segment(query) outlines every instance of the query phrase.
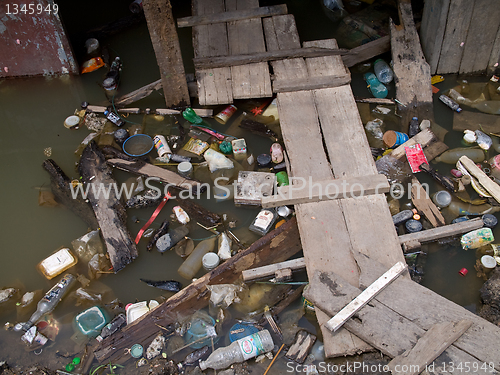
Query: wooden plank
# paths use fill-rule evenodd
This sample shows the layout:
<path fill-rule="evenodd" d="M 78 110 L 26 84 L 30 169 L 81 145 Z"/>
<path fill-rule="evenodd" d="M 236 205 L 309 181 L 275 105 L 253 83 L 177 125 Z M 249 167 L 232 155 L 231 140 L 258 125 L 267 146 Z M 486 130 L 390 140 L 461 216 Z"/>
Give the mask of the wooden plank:
<path fill-rule="evenodd" d="M 396 373 L 398 368 L 400 369 L 404 368 L 409 369 L 404 373 L 407 375 L 418 375 L 421 371 L 419 370 L 425 368 L 430 364 L 466 331 L 470 328 L 472 322 L 468 320 L 462 320 L 456 323 L 448 322 L 438 323 L 434 325 L 420 338 L 415 346 L 409 351 L 393 359 L 388 365 L 392 372 Z"/>
<path fill-rule="evenodd" d="M 238 99 L 265 97 L 272 97 L 272 90 L 268 64 L 264 62 L 231 67 L 233 98 Z M 228 21 L 227 26 L 229 49 L 229 54 L 234 55 L 266 53 L 266 49 L 262 26 L 262 22 L 260 18 L 251 19 L 229 22 Z M 225 0 L 226 11 L 245 10 L 254 10 L 259 8 L 259 0 Z"/>
<path fill-rule="evenodd" d="M 113 102 L 117 106 L 124 106 L 144 98 L 150 95 L 154 91 L 156 91 L 162 88 L 162 80 L 160 79 L 140 88 L 118 98 Z"/>
<path fill-rule="evenodd" d="M 300 330 L 296 335 L 295 341 L 290 347 L 285 355 L 285 357 L 296 362 L 300 364 L 304 363 L 305 360 L 310 350 L 314 344 L 316 340 L 316 336 L 304 330 Z"/>
<path fill-rule="evenodd" d="M 500 24 L 500 8 L 494 0 L 474 0 L 474 6 L 465 44 L 463 48 L 464 49 L 459 71 L 460 74 L 464 74 L 476 72 L 484 72 L 488 66 L 492 51 Z"/>
<path fill-rule="evenodd" d="M 431 74 L 435 74 L 436 72 L 441 52 L 444 36 L 447 20 L 448 12 L 450 4 L 450 0 L 427 0 L 424 5 L 422 20 L 422 24 L 420 30 L 420 38 L 424 54 L 426 59 L 429 64 Z"/>
<path fill-rule="evenodd" d="M 434 228 L 435 227 L 442 226 L 446 224 L 443 216 L 437 207 L 430 198 L 425 190 L 417 179 L 414 177 L 412 178 L 411 193 L 411 199 L 413 204 L 418 211 L 423 213 L 424 215 Z"/>
<path fill-rule="evenodd" d="M 345 179 L 337 179 L 315 182 L 311 180 L 307 183 L 304 179 L 303 184 L 283 186 L 278 188 L 277 194 L 262 198 L 261 203 L 263 208 L 276 207 L 284 205 L 291 205 L 312 202 L 316 202 L 333 199 L 340 199 L 354 197 L 360 197 L 373 194 L 383 194 L 389 192 L 390 186 L 385 176 L 380 174 L 366 176 L 349 178 Z"/>
<path fill-rule="evenodd" d="M 500 63 L 500 27 L 499 27 L 492 49 L 490 58 L 489 60 L 486 75 L 491 76 L 495 72 L 498 67 Z"/>
<path fill-rule="evenodd" d="M 477 112 L 467 111 L 463 111 L 460 113 L 455 113 L 453 117 L 453 130 L 459 131 L 470 130 L 474 131 L 477 130 L 481 130 L 488 133 L 495 133 L 500 134 L 500 116 L 496 115 L 489 114 Z"/>
<path fill-rule="evenodd" d="M 198 116 L 203 117 L 212 117 L 213 115 L 213 109 L 196 108 L 192 108 Z M 156 108 L 155 113 L 163 115 L 170 114 L 180 114 L 183 112 L 178 110 L 164 109 L 157 109 Z"/>
<path fill-rule="evenodd" d="M 438 74 L 458 73 L 462 59 L 463 51 L 463 47 L 466 40 L 475 0 L 455 0 L 450 2 L 446 24 L 445 34 L 444 34 L 440 56 L 436 72 Z"/>
<path fill-rule="evenodd" d="M 472 176 L 476 178 L 480 185 L 498 202 L 500 202 L 500 185 L 499 185 L 488 177 L 471 159 L 464 155 L 464 156 L 460 157 L 459 161 L 467 170 Z"/>
<path fill-rule="evenodd" d="M 303 257 L 296 259 L 278 263 L 275 263 L 271 265 L 247 270 L 243 271 L 242 276 L 244 281 L 247 282 L 259 279 L 274 276 L 275 272 L 281 269 L 286 269 L 297 270 L 305 268 L 305 261 Z"/>
<path fill-rule="evenodd" d="M 140 343 L 146 348 L 159 331 L 158 325 L 166 327 L 177 322 L 180 316 L 187 316 L 208 305 L 210 294 L 205 286 L 237 282 L 241 275 L 242 271 L 248 268 L 263 266 L 271 263 L 284 261 L 301 250 L 299 233 L 296 219 L 293 218 L 258 240 L 246 249 L 240 252 L 210 272 L 201 277 L 186 287 L 153 310 L 93 347 L 96 358 L 99 362 L 123 363 L 131 358 L 124 349 L 129 348 L 135 343 Z"/>
<path fill-rule="evenodd" d="M 351 49 L 348 53 L 342 56 L 342 59 L 346 67 L 350 67 L 373 58 L 386 52 L 389 52 L 391 47 L 390 42 L 390 36 L 388 35 Z"/>
<path fill-rule="evenodd" d="M 394 280 L 407 269 L 406 263 L 398 262 L 375 281 L 348 304 L 343 308 L 325 324 L 326 328 L 334 332 L 338 330 L 342 325 L 383 290 Z"/>
<path fill-rule="evenodd" d="M 169 184 L 185 189 L 201 189 L 201 183 L 197 181 L 184 178 L 184 177 L 176 173 L 151 164 L 139 161 L 133 161 L 117 158 L 107 159 L 107 163 L 111 166 L 129 172 L 146 177 L 156 178 L 160 181 Z"/>
<path fill-rule="evenodd" d="M 248 19 L 253 18 L 260 18 L 278 15 L 287 14 L 288 12 L 286 4 L 281 4 L 277 5 L 232 11 L 226 11 L 221 13 L 215 14 L 195 16 L 180 18 L 176 21 L 179 28 L 228 22 Z"/>
<path fill-rule="evenodd" d="M 231 69 L 227 68 L 201 69 L 196 71 L 196 77 L 198 84 L 198 94 L 200 105 L 213 105 L 229 103 L 233 102 L 231 79 Z M 192 31 L 193 37 L 194 57 L 228 56 L 229 52 L 226 25 L 222 23 L 218 24 L 194 26 Z M 217 14 L 225 11 L 224 0 L 192 0 L 192 14 L 195 16 L 206 14 Z"/>
<path fill-rule="evenodd" d="M 465 221 L 457 223 L 447 225 L 418 232 L 412 233 L 407 234 L 399 236 L 399 240 L 400 244 L 411 241 L 416 240 L 422 243 L 427 242 L 435 241 L 439 239 L 457 235 L 461 234 L 477 229 L 482 228 L 484 224 L 481 218 L 477 218 Z"/>
<path fill-rule="evenodd" d="M 286 92 L 306 90 L 312 90 L 326 88 L 331 88 L 340 86 L 348 84 L 351 82 L 351 78 L 350 74 L 345 74 L 341 75 L 336 75 L 321 77 L 310 77 L 305 79 L 290 81 L 273 81 L 273 93 L 282 92 Z"/>
<path fill-rule="evenodd" d="M 500 371 L 500 353 L 496 348 L 500 334 L 500 328 L 453 302 L 408 279 L 398 278 L 395 282 L 388 286 L 385 292 L 376 297 L 377 300 L 426 330 L 430 329 L 433 325 L 441 322 L 456 321 L 465 319 L 473 322 L 473 326 L 452 345 L 486 363 L 493 362 L 496 369 Z M 354 255 L 363 276 L 360 281 L 360 285 L 368 285 L 388 268 L 360 253 Z"/>
<path fill-rule="evenodd" d="M 170 0 L 143 0 L 143 8 L 160 72 L 166 106 L 169 108 L 176 107 L 185 107 L 190 105 L 190 100 L 180 46 L 171 7 Z"/>
<path fill-rule="evenodd" d="M 401 117 L 401 122 L 405 130 L 412 117 L 416 116 L 420 120 L 427 119 L 434 120 L 430 68 L 426 61 L 421 48 L 418 34 L 414 22 L 412 9 L 410 0 L 399 0 L 398 4 L 401 26 L 396 26 L 391 20 L 390 24 L 391 36 L 391 48 L 396 88 L 396 96 L 398 100 L 398 113 Z"/>
<path fill-rule="evenodd" d="M 204 69 L 234 66 L 263 62 L 308 57 L 329 56 L 346 54 L 349 50 L 342 49 L 314 48 L 297 48 L 284 50 L 249 53 L 244 53 L 235 55 L 227 56 L 202 57 L 192 59 L 196 69 Z"/>

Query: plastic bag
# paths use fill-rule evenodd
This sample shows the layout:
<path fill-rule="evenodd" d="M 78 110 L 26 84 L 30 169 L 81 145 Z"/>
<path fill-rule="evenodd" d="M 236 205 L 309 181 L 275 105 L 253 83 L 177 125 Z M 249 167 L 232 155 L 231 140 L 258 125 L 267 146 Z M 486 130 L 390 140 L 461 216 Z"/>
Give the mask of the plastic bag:
<path fill-rule="evenodd" d="M 95 254 L 100 253 L 100 254 L 104 253 L 104 250 L 101 238 L 98 230 L 90 232 L 79 238 L 71 242 L 75 252 L 81 261 L 89 262 Z"/>
<path fill-rule="evenodd" d="M 232 284 L 221 284 L 219 285 L 207 285 L 207 287 L 211 292 L 210 302 L 215 306 L 225 309 L 230 306 L 233 302 L 238 304 L 241 300 L 237 295 L 237 293 L 242 291 L 243 287 Z"/>
<path fill-rule="evenodd" d="M 374 119 L 376 120 L 369 121 L 365 126 L 366 130 L 370 132 L 374 137 L 375 138 L 381 140 L 383 139 L 383 130 L 382 132 L 383 121 L 380 119 Z"/>
<path fill-rule="evenodd" d="M 343 10 L 343 4 L 341 0 L 323 0 L 323 3 L 325 7 L 333 11 L 334 10 Z"/>
<path fill-rule="evenodd" d="M 219 236 L 218 243 L 218 255 L 221 260 L 226 260 L 230 258 L 231 258 L 231 248 L 232 242 L 226 234 L 227 233 L 223 233 Z"/>
<path fill-rule="evenodd" d="M 216 151 L 212 149 L 208 149 L 204 154 L 205 160 L 209 163 L 209 168 L 212 173 L 220 169 L 230 169 L 234 168 L 234 163 L 229 159 L 221 153 Z"/>

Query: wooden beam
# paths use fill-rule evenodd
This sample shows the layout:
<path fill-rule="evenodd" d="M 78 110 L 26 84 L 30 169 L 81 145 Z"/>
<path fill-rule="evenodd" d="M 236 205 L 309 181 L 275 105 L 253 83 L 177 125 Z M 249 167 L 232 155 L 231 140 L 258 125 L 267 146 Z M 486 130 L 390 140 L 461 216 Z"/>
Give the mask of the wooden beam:
<path fill-rule="evenodd" d="M 287 80 L 277 80 L 273 82 L 273 93 L 284 92 L 289 92 L 305 90 L 311 90 L 327 88 L 331 88 L 349 84 L 351 81 L 351 77 L 350 73 L 346 73 L 348 74 L 333 76 L 309 77 L 303 79 Z"/>
<path fill-rule="evenodd" d="M 143 0 L 143 8 L 160 72 L 165 101 L 167 108 L 175 108 L 190 106 L 190 98 L 186 80 L 179 41 L 172 12 L 172 8 L 169 0 Z"/>
<path fill-rule="evenodd" d="M 488 177 L 471 159 L 464 155 L 458 160 L 467 170 L 472 176 L 476 178 L 481 186 L 483 186 L 486 191 L 498 202 L 500 202 L 500 185 L 499 185 Z"/>
<path fill-rule="evenodd" d="M 268 277 L 274 276 L 276 272 L 281 269 L 285 269 L 298 270 L 306 268 L 304 257 L 295 259 L 283 262 L 271 264 L 271 265 L 246 270 L 242 272 L 243 281 L 248 282 Z"/>
<path fill-rule="evenodd" d="M 93 348 L 97 361 L 102 362 L 124 363 L 131 358 L 123 350 L 138 342 L 147 347 L 159 331 L 158 325 L 165 327 L 178 321 L 181 317 L 185 317 L 208 305 L 210 294 L 205 286 L 210 285 L 232 283 L 236 282 L 241 276 L 242 271 L 248 268 L 263 266 L 275 261 L 282 262 L 301 250 L 300 239 L 296 219 L 293 218 L 258 240 L 249 247 L 231 258 L 186 287 L 156 308 L 111 336 L 105 339 Z"/>
<path fill-rule="evenodd" d="M 457 235 L 481 228 L 485 225 L 484 224 L 481 218 L 477 218 L 465 221 L 453 224 L 451 224 L 418 232 L 402 235 L 399 236 L 399 240 L 400 244 L 416 240 L 422 243 L 434 241 L 443 238 Z"/>
<path fill-rule="evenodd" d="M 380 104 L 383 105 L 394 105 L 395 103 L 396 102 L 392 99 L 382 98 L 365 98 L 355 97 L 355 101 L 358 103 Z"/>
<path fill-rule="evenodd" d="M 420 37 L 423 51 L 430 67 L 431 74 L 435 74 L 440 56 L 443 42 L 446 25 L 449 20 L 447 19 L 450 2 L 450 0 L 425 0 L 422 18 L 422 25 L 420 31 Z"/>
<path fill-rule="evenodd" d="M 407 265 L 402 262 L 398 262 L 393 266 L 362 292 L 354 299 L 334 316 L 325 324 L 325 327 L 335 333 L 339 328 L 359 310 L 371 300 L 407 269 Z"/>
<path fill-rule="evenodd" d="M 118 98 L 113 102 L 117 106 L 125 106 L 148 96 L 154 91 L 156 91 L 162 88 L 162 80 L 160 79 L 140 88 Z"/>
<path fill-rule="evenodd" d="M 259 62 L 283 60 L 297 58 L 315 57 L 332 56 L 346 54 L 350 50 L 344 49 L 335 49 L 312 47 L 307 48 L 299 48 L 261 52 L 250 54 L 246 54 L 226 56 L 202 57 L 193 59 L 194 64 L 196 69 L 205 69 L 243 65 Z"/>
<path fill-rule="evenodd" d="M 354 197 L 359 197 L 376 194 L 383 194 L 389 192 L 390 186 L 385 175 L 380 174 L 371 175 L 344 179 L 335 179 L 317 182 L 313 181 L 306 182 L 304 178 L 303 184 L 283 186 L 278 188 L 278 194 L 266 197 L 262 197 L 261 203 L 264 208 L 276 207 L 284 205 L 288 205 L 304 203 L 316 202 Z"/>
<path fill-rule="evenodd" d="M 414 177 L 412 178 L 411 193 L 411 199 L 413 204 L 418 211 L 422 212 L 427 219 L 431 224 L 434 227 L 442 226 L 446 224 L 443 216 L 437 207 L 429 197 L 426 190 L 422 186 L 418 180 Z"/>
<path fill-rule="evenodd" d="M 438 323 L 434 325 L 422 336 L 411 350 L 400 355 L 394 358 L 388 365 L 392 373 L 398 373 L 397 369 L 405 368 L 405 375 L 419 375 L 425 367 L 431 363 L 468 330 L 472 326 L 472 321 L 468 320 L 462 320 L 456 323 L 448 322 Z"/>
<path fill-rule="evenodd" d="M 342 56 L 342 60 L 347 67 L 351 67 L 379 55 L 390 51 L 391 45 L 390 35 L 387 35 L 354 48 L 350 50 L 350 52 Z"/>
<path fill-rule="evenodd" d="M 287 14 L 288 10 L 286 4 L 278 4 L 280 5 L 262 7 L 250 9 L 233 11 L 228 11 L 220 13 L 197 16 L 184 17 L 177 20 L 177 25 L 179 28 L 195 26 L 229 22 L 254 18 L 259 18 Z"/>

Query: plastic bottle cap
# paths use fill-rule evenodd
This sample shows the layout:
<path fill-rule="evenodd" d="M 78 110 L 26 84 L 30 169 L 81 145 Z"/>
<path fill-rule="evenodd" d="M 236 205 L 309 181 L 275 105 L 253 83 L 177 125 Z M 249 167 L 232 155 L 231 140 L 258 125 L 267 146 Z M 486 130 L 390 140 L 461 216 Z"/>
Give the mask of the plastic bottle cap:
<path fill-rule="evenodd" d="M 218 255 L 217 254 L 213 252 L 209 252 L 203 256 L 202 261 L 203 267 L 208 270 L 210 270 L 218 266 L 220 260 Z"/>
<path fill-rule="evenodd" d="M 477 138 L 475 134 L 471 132 L 466 132 L 463 137 L 464 141 L 471 144 L 475 142 Z"/>
<path fill-rule="evenodd" d="M 180 174 L 188 174 L 190 173 L 192 169 L 192 164 L 189 162 L 185 161 L 178 164 L 177 169 Z"/>
<path fill-rule="evenodd" d="M 260 167 L 266 167 L 270 165 L 271 161 L 272 160 L 270 155 L 268 154 L 261 154 L 257 156 L 257 162 Z"/>
<path fill-rule="evenodd" d="M 73 115 L 68 117 L 67 117 L 64 122 L 64 126 L 69 129 L 79 125 L 80 121 L 80 117 L 75 115 Z"/>
<path fill-rule="evenodd" d="M 485 255 L 481 257 L 481 262 L 484 267 L 490 269 L 492 269 L 496 267 L 497 263 L 494 257 L 489 255 Z"/>

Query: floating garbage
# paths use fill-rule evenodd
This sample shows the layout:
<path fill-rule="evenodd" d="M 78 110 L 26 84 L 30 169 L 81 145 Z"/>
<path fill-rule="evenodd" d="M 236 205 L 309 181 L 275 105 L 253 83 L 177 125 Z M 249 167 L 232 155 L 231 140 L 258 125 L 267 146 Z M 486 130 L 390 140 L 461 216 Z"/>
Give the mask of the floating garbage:
<path fill-rule="evenodd" d="M 129 324 L 136 320 L 148 312 L 152 309 L 158 306 L 160 304 L 155 300 L 149 300 L 149 305 L 147 301 L 142 301 L 137 303 L 131 304 L 126 307 L 126 312 L 127 324 Z"/>
<path fill-rule="evenodd" d="M 464 250 L 475 249 L 493 242 L 494 238 L 492 230 L 489 228 L 481 228 L 464 234 L 461 238 L 461 245 Z"/>
<path fill-rule="evenodd" d="M 83 334 L 90 337 L 97 337 L 109 321 L 109 317 L 105 310 L 98 306 L 94 306 L 76 315 L 74 322 L 77 329 Z"/>
<path fill-rule="evenodd" d="M 118 314 L 115 318 L 102 329 L 101 332 L 96 338 L 97 341 L 100 342 L 107 337 L 111 336 L 113 334 L 122 328 L 127 322 L 126 316 L 123 314 Z"/>
<path fill-rule="evenodd" d="M 182 288 L 182 284 L 179 282 L 174 280 L 162 281 L 156 281 L 140 278 L 140 282 L 141 281 L 152 287 L 154 287 L 167 291 L 176 293 L 180 291 Z"/>
<path fill-rule="evenodd" d="M 212 252 L 215 246 L 216 237 L 214 237 L 201 241 L 194 249 L 193 251 L 187 258 L 179 268 L 178 271 L 179 275 L 188 280 L 192 279 L 198 272 L 202 267 L 202 262 L 203 256 L 209 252 Z"/>
<path fill-rule="evenodd" d="M 165 345 L 165 338 L 162 333 L 159 333 L 153 340 L 146 350 L 146 357 L 149 361 L 150 360 L 160 355 Z"/>
<path fill-rule="evenodd" d="M 77 264 L 78 260 L 72 253 L 69 248 L 62 248 L 50 256 L 39 263 L 37 267 L 44 276 L 49 280 L 60 274 L 73 266 Z"/>
<path fill-rule="evenodd" d="M 250 231 L 263 235 L 267 234 L 276 220 L 277 216 L 276 210 L 272 209 L 264 209 L 259 212 L 254 220 L 249 227 Z"/>

